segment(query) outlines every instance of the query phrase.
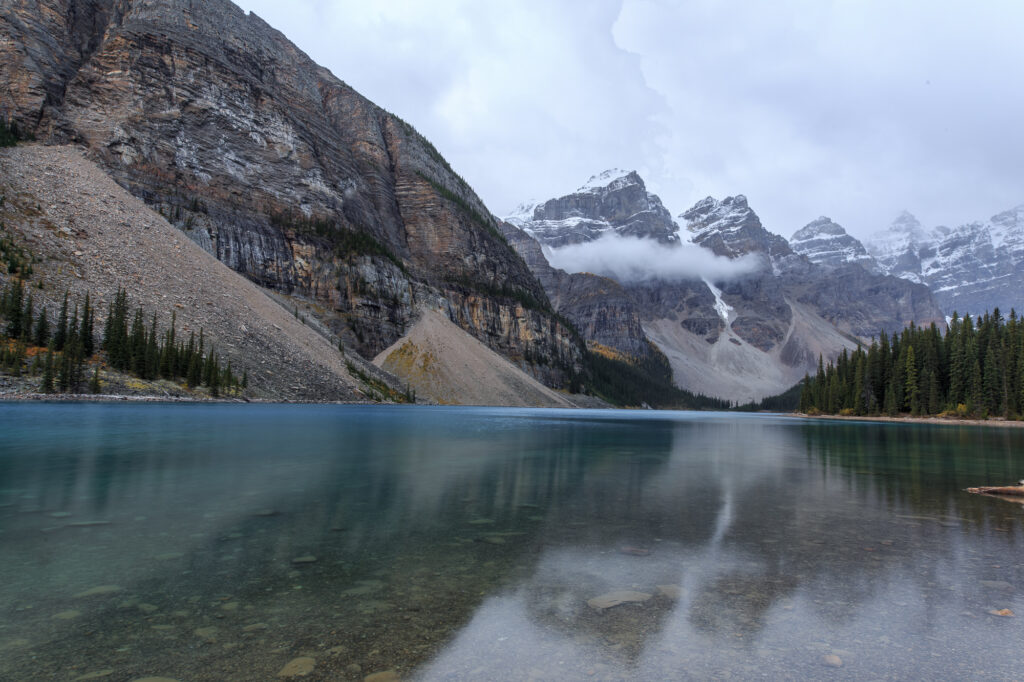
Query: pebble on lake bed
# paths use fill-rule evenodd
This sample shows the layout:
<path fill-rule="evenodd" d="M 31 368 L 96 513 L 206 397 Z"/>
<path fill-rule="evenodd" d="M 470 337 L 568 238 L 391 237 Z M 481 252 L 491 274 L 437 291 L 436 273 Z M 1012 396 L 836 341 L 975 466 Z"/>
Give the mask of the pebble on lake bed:
<path fill-rule="evenodd" d="M 81 612 L 77 610 L 68 610 L 57 613 L 53 617 L 54 619 L 63 620 L 71 620 L 80 616 L 81 616 Z"/>
<path fill-rule="evenodd" d="M 315 669 L 316 660 L 310 657 L 298 657 L 289 662 L 278 672 L 277 676 L 284 678 L 306 676 Z"/>
<path fill-rule="evenodd" d="M 298 557 L 292 559 L 290 563 L 297 564 L 303 564 L 314 563 L 317 561 L 317 557 L 310 555 L 306 555 Z"/>
<path fill-rule="evenodd" d="M 1013 611 L 1007 608 L 995 610 L 995 609 L 989 611 L 990 614 L 1002 617 L 1014 617 L 1015 615 Z"/>
<path fill-rule="evenodd" d="M 400 678 L 395 670 L 391 670 L 375 673 L 374 673 L 364 677 L 364 682 L 399 682 Z"/>
<path fill-rule="evenodd" d="M 134 682 L 180 682 L 174 678 L 160 677 L 146 677 L 144 678 L 139 678 L 132 681 Z"/>
<path fill-rule="evenodd" d="M 843 666 L 843 662 L 841 658 L 837 655 L 833 654 L 829 654 L 824 656 L 822 660 L 823 664 L 829 667 L 839 668 Z"/>
<path fill-rule="evenodd" d="M 589 606 L 600 611 L 626 603 L 641 603 L 650 599 L 652 595 L 648 593 L 626 590 L 616 590 L 591 599 L 587 602 Z"/>

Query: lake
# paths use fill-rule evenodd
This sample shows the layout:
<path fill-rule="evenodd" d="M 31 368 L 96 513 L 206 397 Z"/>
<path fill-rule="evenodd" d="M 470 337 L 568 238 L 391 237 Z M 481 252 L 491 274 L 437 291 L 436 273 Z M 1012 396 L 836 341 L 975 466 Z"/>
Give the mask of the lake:
<path fill-rule="evenodd" d="M 1013 483 L 1024 476 L 1024 429 L 811 421 L 780 416 L 710 413 L 378 406 L 87 404 L 0 404 L 0 680 L 130 680 L 158 676 L 180 680 L 267 680 L 313 668 L 302 680 L 355 680 L 392 670 L 404 680 L 867 679 L 1022 679 L 1017 653 L 1024 638 L 1024 506 L 962 492 L 968 486 Z"/>

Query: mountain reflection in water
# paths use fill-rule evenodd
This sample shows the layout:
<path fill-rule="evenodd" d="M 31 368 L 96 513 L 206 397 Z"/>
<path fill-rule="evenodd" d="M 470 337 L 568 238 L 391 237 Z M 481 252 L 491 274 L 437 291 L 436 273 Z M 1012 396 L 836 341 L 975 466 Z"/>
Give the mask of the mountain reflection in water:
<path fill-rule="evenodd" d="M 68 405 L 0 405 L 0 605 L 0 678 L 65 678 L 109 670 L 110 680 L 160 675 L 186 680 L 272 678 L 292 657 L 311 656 L 317 665 L 307 679 L 356 679 L 385 669 L 424 679 L 630 679 L 739 677 L 1020 677 L 1010 653 L 1022 636 L 1019 618 L 993 616 L 1001 608 L 1022 614 L 1021 506 L 962 493 L 970 485 L 1018 480 L 1024 432 L 1006 429 L 804 421 L 761 415 L 400 407 Z M 601 610 L 587 602 L 618 590 L 636 600 Z"/>

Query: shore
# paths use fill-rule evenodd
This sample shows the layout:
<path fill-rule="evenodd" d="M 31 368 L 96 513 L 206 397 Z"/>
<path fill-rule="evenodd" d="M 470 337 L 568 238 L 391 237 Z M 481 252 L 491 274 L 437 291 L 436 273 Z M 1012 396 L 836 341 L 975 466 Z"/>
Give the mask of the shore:
<path fill-rule="evenodd" d="M 901 416 L 897 417 L 881 416 L 851 416 L 829 415 L 810 415 L 803 413 L 790 413 L 790 417 L 814 420 L 870 421 L 875 422 L 905 423 L 916 424 L 947 425 L 976 426 L 1003 427 L 1020 428 L 1024 427 L 1024 421 L 1007 420 L 1001 417 L 984 420 L 978 419 L 947 418 L 935 417 L 917 417 Z"/>

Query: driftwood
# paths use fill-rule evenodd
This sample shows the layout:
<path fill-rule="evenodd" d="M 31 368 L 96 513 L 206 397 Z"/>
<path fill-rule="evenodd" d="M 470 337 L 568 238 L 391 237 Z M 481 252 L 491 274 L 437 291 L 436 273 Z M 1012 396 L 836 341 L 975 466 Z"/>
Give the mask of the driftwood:
<path fill-rule="evenodd" d="M 1024 485 L 1018 485 L 1014 486 L 991 486 L 966 488 L 967 492 L 972 493 L 1003 496 L 1024 497 Z"/>

